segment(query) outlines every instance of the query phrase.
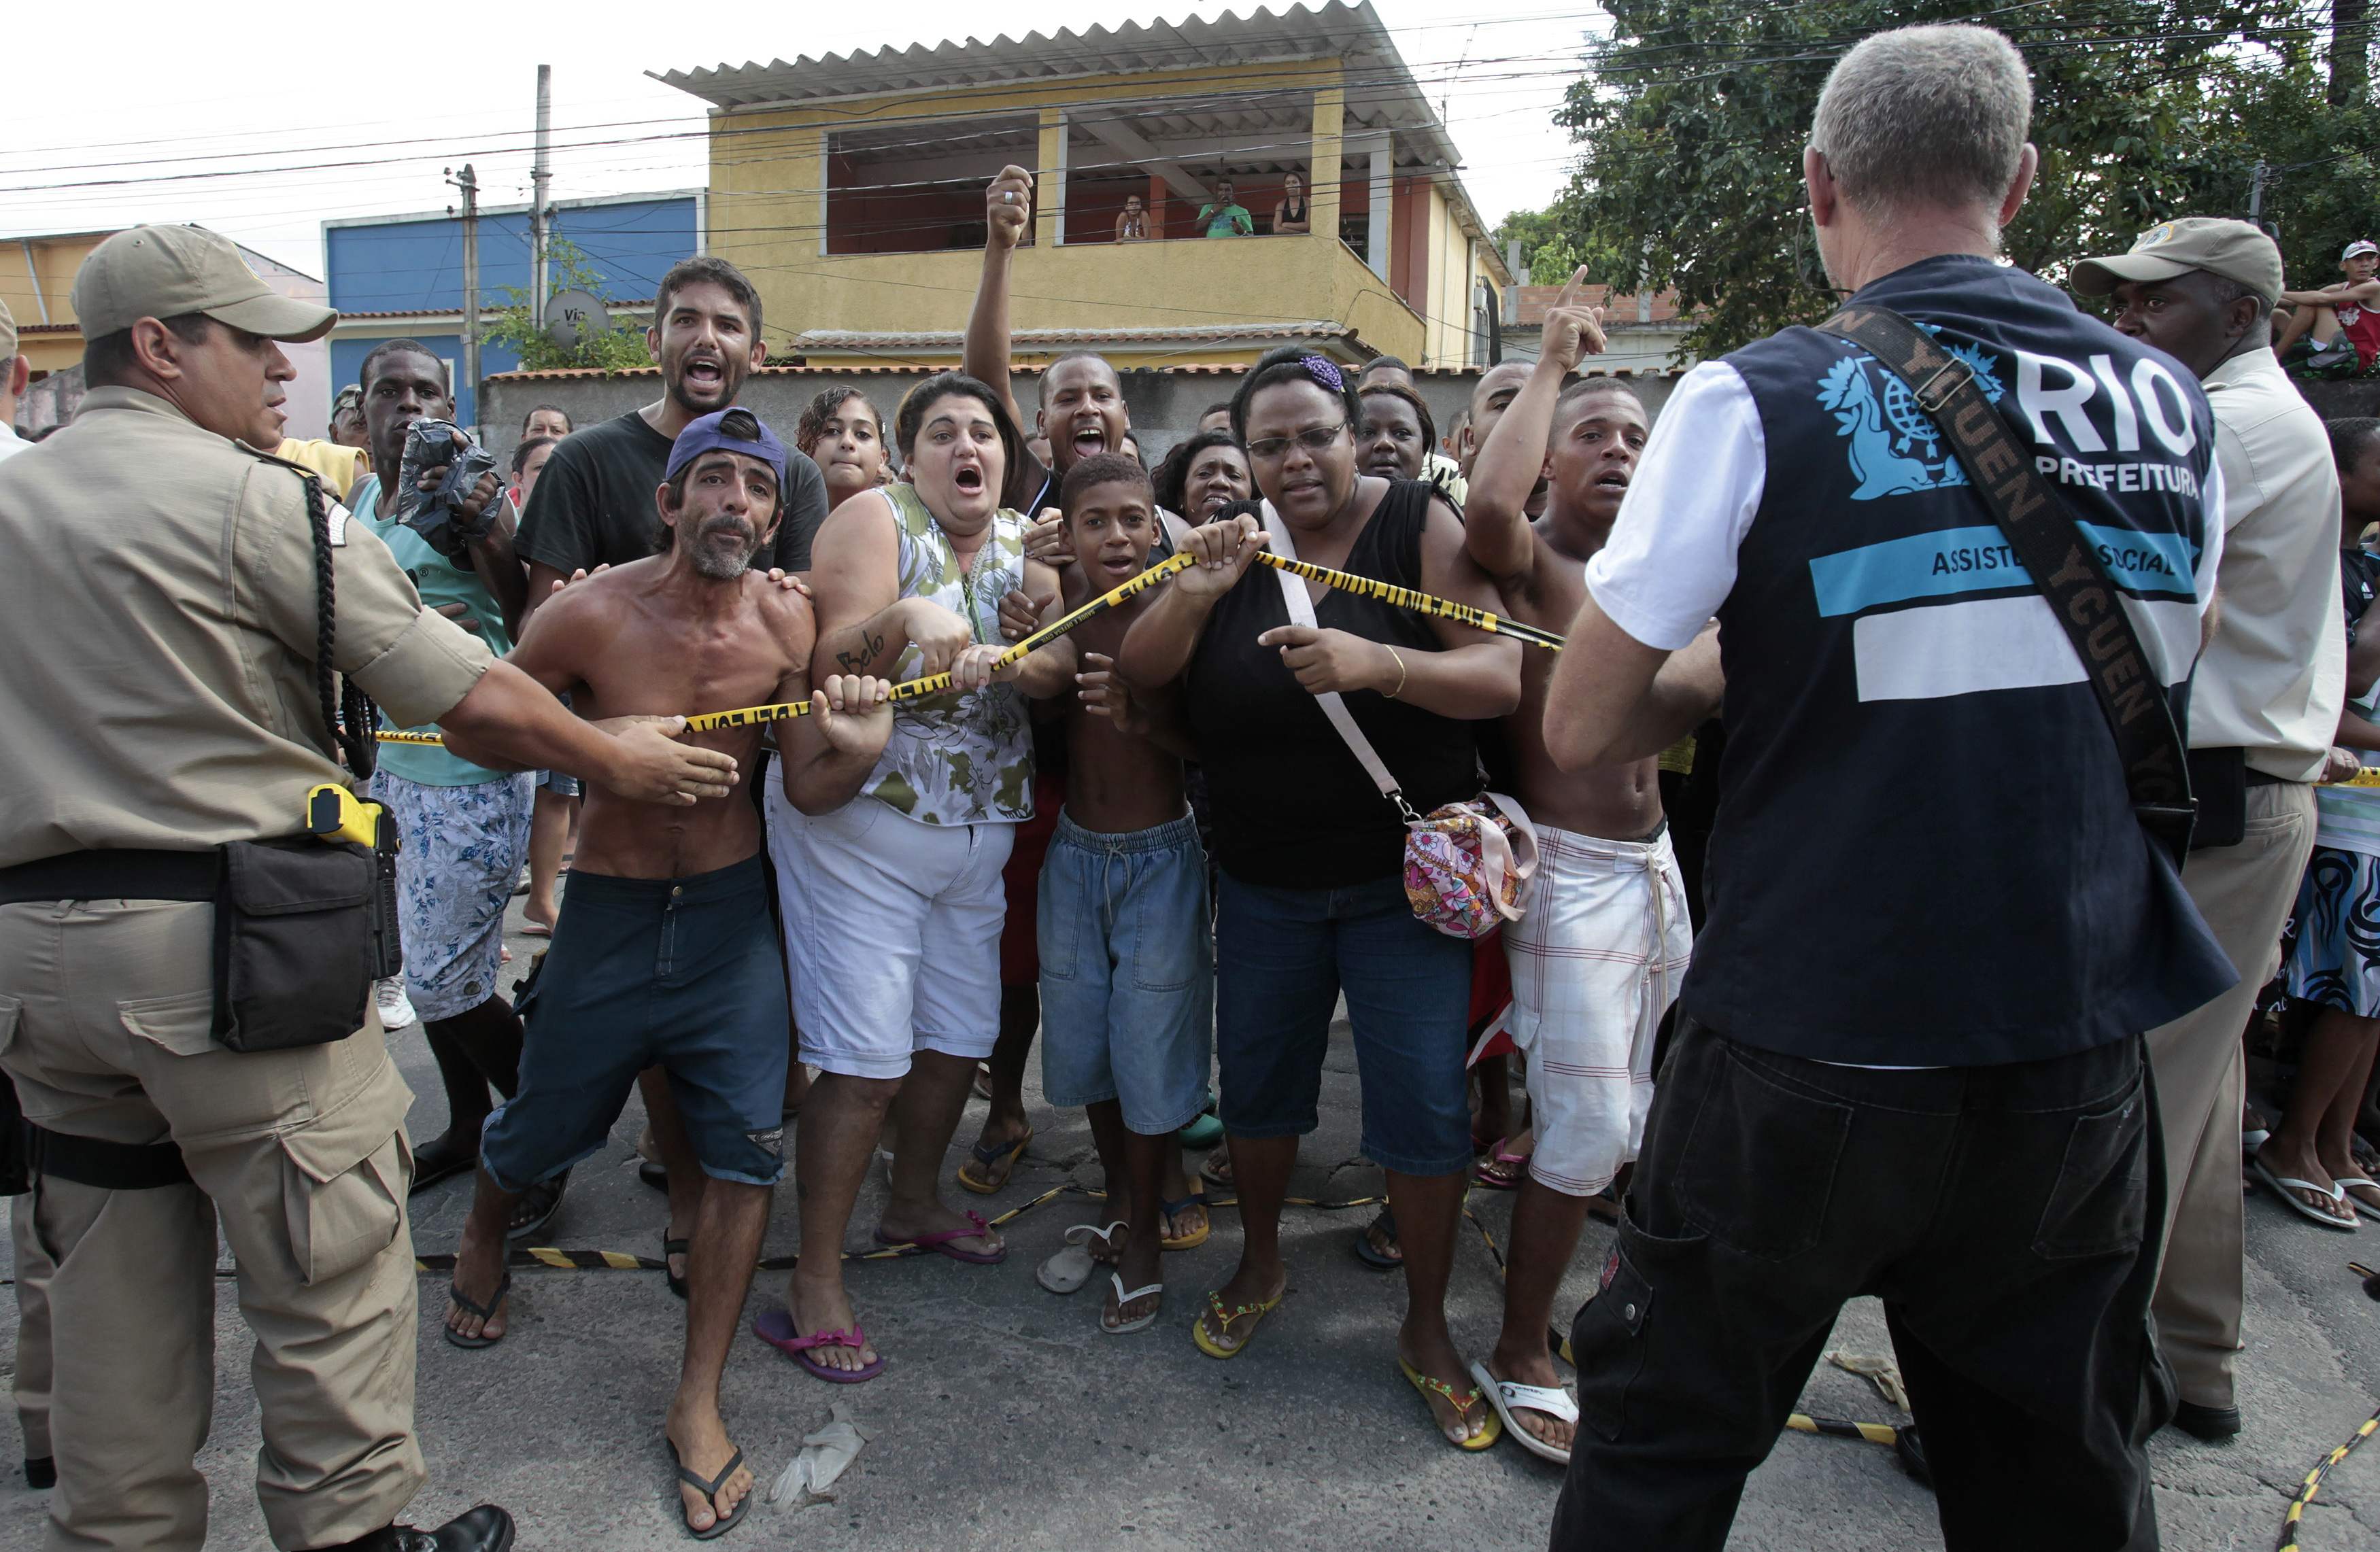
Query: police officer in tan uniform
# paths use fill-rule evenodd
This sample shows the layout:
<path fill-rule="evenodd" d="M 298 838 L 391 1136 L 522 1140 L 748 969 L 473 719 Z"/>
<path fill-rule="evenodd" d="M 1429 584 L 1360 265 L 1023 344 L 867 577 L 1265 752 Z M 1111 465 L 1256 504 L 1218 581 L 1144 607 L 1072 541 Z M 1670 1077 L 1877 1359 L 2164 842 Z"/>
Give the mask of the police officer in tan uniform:
<path fill-rule="evenodd" d="M 407 726 L 434 721 L 475 764 L 566 770 L 633 798 L 681 805 L 730 791 L 732 761 L 674 742 L 671 721 L 601 731 L 420 601 L 384 546 L 296 467 L 274 460 L 290 365 L 276 342 L 320 338 L 336 314 L 271 292 L 225 238 L 190 227 L 139 227 L 109 238 L 86 260 L 73 288 L 90 390 L 71 425 L 0 467 L 0 1060 L 20 1096 L 34 1168 L 33 1233 L 54 1263 L 51 1548 L 199 1548 L 205 1540 L 209 1489 L 193 1464 L 211 1421 L 217 1220 L 235 1257 L 262 1428 L 256 1489 L 275 1546 L 404 1552 L 505 1552 L 512 1521 L 485 1505 L 431 1533 L 394 1524 L 426 1475 L 413 1431 L 417 1287 L 405 1204 L 412 1158 L 401 1125 L 410 1097 L 368 1012 L 369 952 L 304 953 L 306 941 L 348 944 L 346 896 L 298 887 L 327 867 L 373 868 L 371 851 L 306 839 L 310 790 L 359 780 L 374 747 L 357 688 Z M 307 996 L 266 1001 L 284 984 Z"/>

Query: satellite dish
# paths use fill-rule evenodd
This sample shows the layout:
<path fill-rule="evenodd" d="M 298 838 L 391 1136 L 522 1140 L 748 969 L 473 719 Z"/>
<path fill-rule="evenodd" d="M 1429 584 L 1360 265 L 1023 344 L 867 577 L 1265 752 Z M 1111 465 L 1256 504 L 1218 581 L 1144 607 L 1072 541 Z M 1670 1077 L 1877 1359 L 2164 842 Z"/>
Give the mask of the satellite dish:
<path fill-rule="evenodd" d="M 546 305 L 546 333 L 554 344 L 565 349 L 574 349 L 585 339 L 609 330 L 609 315 L 601 300 L 585 290 L 570 289 L 552 294 Z"/>

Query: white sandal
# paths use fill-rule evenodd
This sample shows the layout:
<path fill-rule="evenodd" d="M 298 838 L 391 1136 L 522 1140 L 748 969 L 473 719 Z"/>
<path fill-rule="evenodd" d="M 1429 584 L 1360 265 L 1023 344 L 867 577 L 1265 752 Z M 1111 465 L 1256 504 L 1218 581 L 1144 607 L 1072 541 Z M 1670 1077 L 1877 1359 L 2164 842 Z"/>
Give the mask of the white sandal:
<path fill-rule="evenodd" d="M 1160 1281 L 1129 1291 L 1124 1289 L 1119 1273 L 1111 1273 L 1111 1279 L 1116 1293 L 1119 1309 L 1150 1294 L 1161 1294 L 1165 1285 Z M 1118 1336 L 1134 1333 L 1151 1326 L 1161 1311 L 1161 1302 L 1160 1306 L 1122 1325 L 1109 1326 L 1102 1311 L 1100 1328 L 1109 1334 Z"/>
<path fill-rule="evenodd" d="M 2353 1194 L 2358 1187 L 2380 1192 L 2380 1182 L 2361 1175 L 2350 1175 L 2338 1178 L 2337 1184 L 2347 1204 L 2361 1215 L 2380 1221 L 2380 1207 Z"/>
<path fill-rule="evenodd" d="M 1469 1371 L 1482 1392 L 1487 1396 L 1503 1423 L 1505 1436 L 1515 1440 L 1534 1455 L 1567 1467 L 1572 1451 L 1543 1440 L 1519 1422 L 1513 1413 L 1522 1410 L 1539 1413 L 1576 1427 L 1580 1414 L 1574 1399 L 1566 1388 L 1533 1386 L 1495 1378 L 1483 1362 L 1473 1361 Z"/>
<path fill-rule="evenodd" d="M 2260 1158 L 2251 1159 L 2250 1167 L 2254 1175 L 2288 1207 L 2302 1217 L 2325 1228 L 2342 1232 L 2356 1232 L 2360 1225 L 2356 1210 L 2344 1190 L 2335 1184 L 2327 1188 L 2308 1181 L 2277 1175 Z M 2326 1194 L 2337 1203 L 2349 1207 L 2349 1216 L 2342 1219 L 2323 1212 L 2308 1204 L 2296 1194 L 2300 1189 L 2318 1195 Z"/>
<path fill-rule="evenodd" d="M 1091 1224 L 1080 1224 L 1068 1229 L 1063 1235 L 1067 1244 L 1042 1264 L 1036 1273 L 1037 1279 L 1046 1290 L 1062 1296 L 1079 1291 L 1090 1279 L 1099 1263 L 1087 1247 L 1094 1236 L 1112 1251 L 1114 1233 L 1128 1227 L 1123 1220 L 1115 1220 L 1103 1228 Z"/>

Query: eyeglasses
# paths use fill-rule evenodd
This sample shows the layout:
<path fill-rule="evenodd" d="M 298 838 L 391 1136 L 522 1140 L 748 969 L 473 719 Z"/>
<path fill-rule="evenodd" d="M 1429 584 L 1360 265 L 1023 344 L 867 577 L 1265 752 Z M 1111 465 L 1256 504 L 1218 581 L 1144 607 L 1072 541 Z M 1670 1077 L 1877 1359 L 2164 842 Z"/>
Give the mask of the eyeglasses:
<path fill-rule="evenodd" d="M 1320 453 L 1331 447 L 1348 426 L 1343 421 L 1331 426 L 1308 429 L 1291 437 L 1260 439 L 1246 443 L 1246 451 L 1252 458 L 1271 461 L 1285 456 L 1293 442 L 1314 453 Z"/>

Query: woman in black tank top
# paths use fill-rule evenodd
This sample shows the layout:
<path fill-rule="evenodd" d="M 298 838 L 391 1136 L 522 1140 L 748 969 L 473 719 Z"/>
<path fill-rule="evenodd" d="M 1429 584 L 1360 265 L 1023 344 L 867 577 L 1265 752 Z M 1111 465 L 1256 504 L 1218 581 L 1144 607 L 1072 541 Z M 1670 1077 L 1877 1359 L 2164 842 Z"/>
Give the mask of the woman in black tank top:
<path fill-rule="evenodd" d="M 1309 205 L 1304 194 L 1304 181 L 1298 174 L 1292 172 L 1284 176 L 1282 200 L 1276 203 L 1271 230 L 1276 235 L 1309 232 Z"/>
<path fill-rule="evenodd" d="M 1443 1296 L 1471 1155 L 1464 1066 L 1472 946 L 1418 923 L 1402 891 L 1403 821 L 1327 718 L 1317 695 L 1337 691 L 1415 812 L 1478 793 L 1474 722 L 1508 715 L 1519 702 L 1519 645 L 1340 590 L 1313 600 L 1315 627 L 1293 626 L 1281 582 L 1307 583 L 1253 562 L 1263 507 L 1238 503 L 1191 533 L 1184 548 L 1202 562 L 1153 598 L 1123 645 L 1119 668 L 1135 685 L 1176 682 L 1212 803 L 1219 865 L 1217 1039 L 1222 1107 L 1245 1232 L 1242 1262 L 1193 1333 L 1202 1352 L 1228 1357 L 1245 1344 L 1287 1284 L 1276 1231 L 1299 1135 L 1313 1130 L 1329 1025 L 1339 990 L 1347 998 L 1363 1093 L 1363 1151 L 1388 1171 L 1411 1297 L 1397 1352 L 1448 1439 L 1476 1449 L 1492 1439 L 1493 1414 L 1474 1388 L 1443 1320 Z M 1363 411 L 1336 363 L 1291 349 L 1269 354 L 1246 378 L 1232 406 L 1233 428 L 1247 447 L 1257 486 L 1303 559 L 1494 610 L 1495 586 L 1466 557 L 1455 515 L 1426 484 L 1359 476 L 1354 438 Z"/>

